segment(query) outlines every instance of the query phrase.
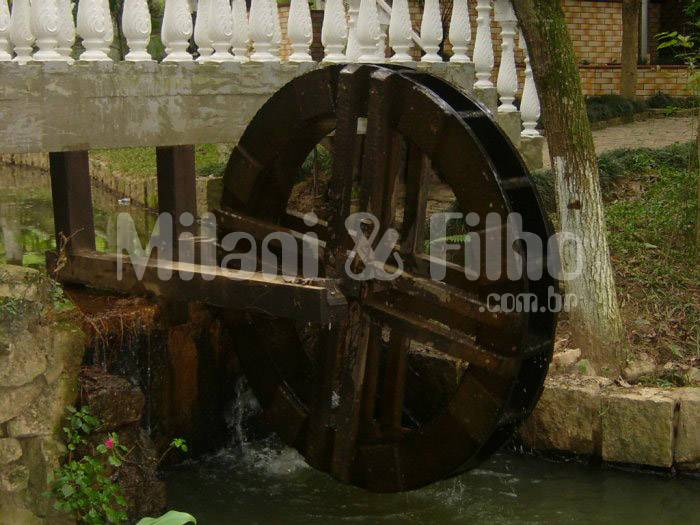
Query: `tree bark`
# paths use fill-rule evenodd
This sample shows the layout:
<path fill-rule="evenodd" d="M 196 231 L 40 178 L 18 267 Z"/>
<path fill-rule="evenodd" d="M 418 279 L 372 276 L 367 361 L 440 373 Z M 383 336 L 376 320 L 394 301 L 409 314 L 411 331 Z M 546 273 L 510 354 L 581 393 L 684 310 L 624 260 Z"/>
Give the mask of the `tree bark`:
<path fill-rule="evenodd" d="M 641 7 L 641 0 L 623 0 L 622 11 L 622 20 L 623 32 L 621 56 L 621 64 L 620 95 L 629 98 L 635 98 L 636 94 L 637 74 L 637 68 L 639 57 L 639 19 Z"/>
<path fill-rule="evenodd" d="M 614 373 L 622 367 L 626 356 L 621 318 L 618 306 L 614 278 L 609 253 L 596 155 L 572 42 L 568 33 L 560 0 L 513 0 L 515 11 L 526 40 L 534 76 L 541 102 L 544 128 L 547 137 L 555 185 L 561 231 L 578 239 L 578 248 L 571 241 L 560 246 L 563 272 L 576 275 L 564 282 L 567 293 L 573 299 L 569 313 L 573 342 L 581 348 L 582 354 L 598 367 L 599 372 Z"/>
<path fill-rule="evenodd" d="M 697 156 L 697 163 L 698 161 L 697 169 L 699 173 L 698 181 L 697 208 L 695 230 L 695 242 L 696 258 L 700 263 L 700 109 L 698 109 L 697 130 L 696 136 Z"/>

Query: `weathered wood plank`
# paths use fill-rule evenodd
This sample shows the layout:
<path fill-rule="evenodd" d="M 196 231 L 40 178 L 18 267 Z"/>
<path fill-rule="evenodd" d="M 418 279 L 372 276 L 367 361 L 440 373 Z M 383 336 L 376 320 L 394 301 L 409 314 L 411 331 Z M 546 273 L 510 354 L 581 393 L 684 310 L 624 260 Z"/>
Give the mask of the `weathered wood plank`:
<path fill-rule="evenodd" d="M 330 323 L 345 317 L 348 305 L 333 280 L 291 280 L 272 275 L 253 274 L 211 266 L 205 266 L 161 260 L 150 260 L 141 267 L 134 265 L 125 255 L 103 254 L 92 252 L 69 253 L 64 265 L 56 267 L 57 257 L 55 253 L 48 253 L 47 262 L 50 269 L 55 269 L 58 281 L 84 285 L 129 294 L 153 296 L 176 301 L 197 301 L 218 307 L 234 309 L 317 323 Z M 121 279 L 117 278 L 120 264 L 122 269 Z M 144 271 L 140 279 L 137 271 Z M 170 278 L 160 278 L 164 275 L 170 274 Z"/>

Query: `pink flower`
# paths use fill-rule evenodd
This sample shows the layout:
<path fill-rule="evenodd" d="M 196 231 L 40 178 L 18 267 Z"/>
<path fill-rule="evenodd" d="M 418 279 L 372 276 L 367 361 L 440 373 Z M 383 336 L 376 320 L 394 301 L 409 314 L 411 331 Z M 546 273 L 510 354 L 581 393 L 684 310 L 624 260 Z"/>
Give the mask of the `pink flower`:
<path fill-rule="evenodd" d="M 113 449 L 115 445 L 115 443 L 114 439 L 110 437 L 104 443 L 105 446 L 109 449 Z"/>

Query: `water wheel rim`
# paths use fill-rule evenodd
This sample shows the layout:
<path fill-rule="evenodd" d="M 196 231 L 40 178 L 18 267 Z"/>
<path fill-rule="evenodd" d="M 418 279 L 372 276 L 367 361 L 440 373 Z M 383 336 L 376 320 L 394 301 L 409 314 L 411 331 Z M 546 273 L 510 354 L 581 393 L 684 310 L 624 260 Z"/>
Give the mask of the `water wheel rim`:
<path fill-rule="evenodd" d="M 514 210 L 524 215 L 526 225 L 541 238 L 548 238 L 550 228 L 538 205 L 537 196 L 519 156 L 480 105 L 440 79 L 410 71 L 357 65 L 322 69 L 293 80 L 263 106 L 232 153 L 227 170 L 222 201 L 223 209 L 245 214 L 283 226 L 294 173 L 312 148 L 333 129 L 341 136 L 343 117 L 348 123 L 363 115 L 396 112 L 387 121 L 393 132 L 399 132 L 432 161 L 436 172 L 452 187 L 461 209 L 480 212 L 497 211 L 505 215 Z M 328 405 L 328 388 L 321 397 L 326 407 L 313 406 L 308 393 L 302 397 L 300 383 L 288 380 L 290 367 L 295 365 L 280 358 L 280 349 L 294 346 L 293 328 L 288 322 L 278 341 L 269 341 L 273 321 L 249 316 L 247 325 L 238 327 L 241 360 L 251 383 L 275 429 L 313 465 L 342 480 L 375 491 L 389 492 L 415 488 L 454 474 L 473 465 L 505 440 L 514 426 L 524 418 L 538 398 L 551 354 L 554 316 L 547 312 L 520 313 L 509 317 L 515 336 L 504 368 L 468 366 L 450 403 L 427 424 L 392 439 L 363 439 L 357 428 L 349 441 Z M 506 289 L 513 292 L 533 291 L 541 300 L 554 281 L 547 274 L 537 281 L 529 281 L 525 275 Z M 342 251 L 341 243 L 330 232 L 328 243 Z M 382 164 L 375 146 L 370 165 Z M 468 152 L 470 163 L 466 165 L 455 152 Z M 374 302 L 372 316 L 383 310 Z M 385 95 L 391 91 L 391 102 Z"/>

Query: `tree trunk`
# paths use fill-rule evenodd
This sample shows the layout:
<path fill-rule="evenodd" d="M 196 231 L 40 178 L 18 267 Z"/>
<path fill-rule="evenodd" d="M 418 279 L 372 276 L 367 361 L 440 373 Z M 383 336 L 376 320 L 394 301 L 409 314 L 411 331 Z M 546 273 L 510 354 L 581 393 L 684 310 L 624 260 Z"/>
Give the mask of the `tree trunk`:
<path fill-rule="evenodd" d="M 700 263 L 700 109 L 698 109 L 697 130 L 696 136 L 697 154 L 698 155 L 697 160 L 698 164 L 697 168 L 699 177 L 698 178 L 698 196 L 695 230 L 695 240 L 696 258 Z"/>
<path fill-rule="evenodd" d="M 625 97 L 630 98 L 635 98 L 636 94 L 637 74 L 637 69 L 639 54 L 639 19 L 641 7 L 641 0 L 623 0 L 622 11 L 622 20 L 623 32 L 621 56 L 621 67 L 620 94 Z"/>
<path fill-rule="evenodd" d="M 576 60 L 565 22 L 560 0 L 512 0 L 526 40 L 534 76 L 541 101 L 544 128 L 546 133 L 555 184 L 561 231 L 578 239 L 578 251 L 574 243 L 565 243 L 561 248 L 562 269 L 566 274 L 576 274 L 564 282 L 567 294 L 574 297 L 569 314 L 573 340 L 582 350 L 582 354 L 598 367 L 599 371 L 614 373 L 623 366 L 625 355 L 623 332 L 606 235 L 606 228 L 595 149 L 588 119 Z"/>

